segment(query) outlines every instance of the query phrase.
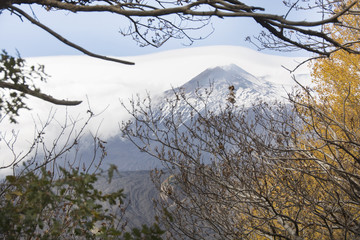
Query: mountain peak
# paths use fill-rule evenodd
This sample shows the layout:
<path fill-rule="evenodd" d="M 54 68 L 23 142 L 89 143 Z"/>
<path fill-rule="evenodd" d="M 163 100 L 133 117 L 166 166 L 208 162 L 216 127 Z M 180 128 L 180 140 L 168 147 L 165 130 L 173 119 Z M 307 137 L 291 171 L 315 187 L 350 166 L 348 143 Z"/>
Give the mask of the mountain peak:
<path fill-rule="evenodd" d="M 262 85 L 263 82 L 244 70 L 240 67 L 234 64 L 228 64 L 230 65 L 219 66 L 207 69 L 192 79 L 181 87 L 186 90 L 192 90 L 197 88 L 208 87 L 212 83 L 214 88 L 226 88 L 232 84 L 235 88 L 243 88 L 254 87 L 257 85 Z"/>
<path fill-rule="evenodd" d="M 274 99 L 280 95 L 276 87 L 271 83 L 267 81 L 259 79 L 244 70 L 240 67 L 234 64 L 228 64 L 230 65 L 219 66 L 206 69 L 188 82 L 175 90 L 175 92 L 180 91 L 185 94 L 187 99 L 196 99 L 198 95 L 206 95 L 210 93 L 207 99 L 211 102 L 212 107 L 217 108 L 221 105 L 225 106 L 227 103 L 227 97 L 229 93 L 229 87 L 233 86 L 234 91 L 237 104 L 249 106 L 260 99 Z M 174 94 L 174 90 L 167 90 L 162 97 L 171 98 L 175 97 Z M 186 103 L 180 103 L 179 108 L 186 109 Z"/>
<path fill-rule="evenodd" d="M 224 71 L 239 72 L 248 73 L 237 65 L 235 64 L 228 64 L 230 65 L 226 65 L 215 67 L 216 68 L 220 68 L 224 70 Z"/>

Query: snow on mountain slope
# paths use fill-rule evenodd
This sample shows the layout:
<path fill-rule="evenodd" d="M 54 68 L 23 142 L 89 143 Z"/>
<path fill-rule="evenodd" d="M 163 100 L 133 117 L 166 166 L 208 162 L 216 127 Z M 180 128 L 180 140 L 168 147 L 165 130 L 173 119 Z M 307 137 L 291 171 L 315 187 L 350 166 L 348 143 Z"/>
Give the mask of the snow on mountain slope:
<path fill-rule="evenodd" d="M 241 106 L 248 107 L 261 100 L 265 101 L 269 101 L 281 98 L 286 94 L 283 88 L 276 84 L 263 79 L 259 79 L 238 66 L 234 64 L 231 64 L 207 69 L 180 87 L 169 90 L 157 97 L 157 101 L 159 104 L 159 109 L 163 109 L 161 115 L 165 117 L 170 115 L 173 108 L 172 104 L 167 103 L 164 99 L 172 100 L 179 99 L 176 104 L 176 112 L 182 115 L 181 118 L 185 119 L 191 116 L 191 109 L 189 103 L 196 108 L 197 111 L 203 111 L 205 107 L 204 99 L 206 99 L 206 109 L 215 112 L 224 107 L 228 104 L 229 88 L 230 86 L 234 87 L 236 102 L 235 104 Z M 186 101 L 181 98 L 186 97 Z M 175 96 L 181 94 L 181 97 Z"/>
<path fill-rule="evenodd" d="M 129 117 L 121 105 L 119 99 L 127 103 L 130 98 L 139 92 L 143 97 L 146 91 L 153 95 L 161 93 L 169 89 L 179 87 L 206 69 L 235 64 L 248 73 L 238 69 L 233 69 L 235 75 L 244 76 L 248 81 L 243 87 L 247 84 L 256 84 L 260 86 L 262 82 L 275 86 L 284 86 L 287 90 L 294 84 L 289 73 L 281 65 L 292 68 L 305 59 L 298 58 L 267 55 L 246 48 L 229 46 L 211 46 L 213 47 L 190 48 L 163 52 L 143 56 L 125 57 L 123 58 L 135 62 L 136 66 L 129 66 L 100 60 L 84 56 L 63 56 L 31 58 L 27 59 L 29 64 L 44 64 L 46 72 L 51 76 L 46 83 L 38 84 L 44 92 L 59 98 L 84 101 L 81 105 L 74 107 L 55 106 L 40 100 L 29 97 L 27 102 L 32 111 L 20 111 L 19 124 L 11 125 L 6 121 L 1 122 L 1 133 L 14 131 L 18 134 L 17 141 L 19 152 L 29 147 L 35 134 L 34 129 L 34 124 L 41 125 L 49 115 L 50 110 L 56 113 L 57 122 L 49 126 L 46 136 L 50 144 L 59 131 L 59 123 L 63 122 L 67 115 L 74 120 L 82 121 L 85 117 L 89 106 L 94 113 L 101 113 L 89 126 L 93 132 L 98 131 L 100 137 L 106 139 L 119 133 L 118 123 Z M 303 80 L 308 80 L 308 69 L 304 65 L 295 73 Z M 5 163 L 12 152 L 6 152 L 4 141 L 0 141 L 0 147 L 3 157 L 1 161 Z M 266 84 L 261 88 L 255 88 L 266 92 Z M 226 76 L 229 82 L 232 76 Z M 205 81 L 212 81 L 204 76 Z M 217 74 L 221 73 L 220 68 Z"/>
<path fill-rule="evenodd" d="M 207 110 L 215 113 L 228 104 L 229 86 L 233 86 L 235 90 L 236 105 L 248 107 L 261 100 L 268 102 L 279 98 L 284 95 L 284 91 L 275 84 L 255 77 L 236 65 L 232 64 L 229 65 L 216 67 L 207 69 L 180 87 L 166 91 L 162 94 L 156 96 L 156 100 L 152 102 L 152 108 L 153 114 L 161 119 L 173 119 L 173 115 L 179 122 L 180 126 L 194 116 L 192 107 L 202 114 Z M 161 164 L 159 160 L 152 158 L 136 149 L 131 143 L 122 140 L 118 137 L 108 138 L 108 159 L 111 163 L 116 164 L 121 171 L 140 170 L 149 170 L 155 168 L 161 168 Z M 206 99 L 206 107 L 203 100 L 203 99 Z"/>
<path fill-rule="evenodd" d="M 230 86 L 234 86 L 236 93 L 237 99 L 250 101 L 252 100 L 247 98 L 248 94 L 245 94 L 249 91 L 257 97 L 263 97 L 276 98 L 279 94 L 281 95 L 285 94 L 278 89 L 276 84 L 270 82 L 263 79 L 259 79 L 238 66 L 234 64 L 229 64 L 231 65 L 219 66 L 213 68 L 209 68 L 204 71 L 188 82 L 181 86 L 186 91 L 192 92 L 198 87 L 202 88 L 207 87 L 211 84 L 213 85 L 213 93 L 214 99 L 220 99 L 220 95 L 225 96 L 229 93 L 228 88 Z"/>

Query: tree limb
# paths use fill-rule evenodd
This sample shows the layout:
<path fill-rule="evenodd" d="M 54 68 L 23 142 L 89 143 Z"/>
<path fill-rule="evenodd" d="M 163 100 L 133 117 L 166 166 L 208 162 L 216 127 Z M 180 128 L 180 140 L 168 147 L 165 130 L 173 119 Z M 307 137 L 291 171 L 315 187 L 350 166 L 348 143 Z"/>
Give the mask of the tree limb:
<path fill-rule="evenodd" d="M 135 63 L 127 61 L 109 57 L 93 53 L 70 41 L 63 37 L 62 36 L 43 24 L 37 21 L 29 15 L 17 7 L 11 6 L 8 8 L 20 14 L 30 21 L 32 23 L 36 25 L 52 35 L 59 40 L 65 44 L 80 51 L 89 56 L 109 61 L 130 65 L 134 65 Z"/>
<path fill-rule="evenodd" d="M 359 1 L 347 1 L 349 4 L 343 6 L 336 12 L 329 13 L 328 18 L 312 21 L 303 20 L 299 21 L 287 19 L 290 11 L 297 8 L 301 1 L 295 1 L 285 15 L 269 14 L 265 12 L 257 12 L 266 10 L 263 7 L 251 6 L 236 0 L 189 0 L 170 1 L 158 0 L 150 2 L 146 2 L 141 0 L 137 1 L 115 0 L 80 0 L 76 1 L 60 0 L 4 0 L 0 5 L 0 9 L 5 9 L 14 12 L 23 16 L 33 23 L 54 36 L 62 42 L 90 56 L 106 60 L 127 64 L 133 64 L 133 63 L 104 56 L 92 53 L 81 47 L 69 41 L 15 6 L 22 4 L 43 6 L 47 10 L 62 10 L 76 13 L 79 12 L 94 12 L 113 13 L 131 19 L 135 29 L 136 30 L 124 35 L 135 35 L 135 40 L 139 36 L 141 46 L 151 45 L 158 47 L 170 38 L 181 38 L 188 35 L 184 32 L 192 30 L 187 23 L 200 21 L 206 18 L 209 19 L 213 16 L 222 17 L 239 17 L 252 18 L 263 27 L 269 31 L 268 37 L 264 37 L 265 41 L 275 36 L 276 49 L 286 49 L 293 47 L 326 56 L 330 55 L 335 51 L 342 49 L 350 53 L 360 54 L 355 46 L 348 43 L 340 43 L 331 37 L 329 33 L 323 31 L 320 27 L 329 24 L 339 23 L 339 18 L 356 10 L 358 8 L 353 9 Z M 153 28 L 152 21 L 164 22 L 167 16 L 174 16 L 180 18 L 175 20 L 171 20 L 173 24 Z M 323 5 L 317 5 L 309 9 L 319 8 L 321 10 L 327 10 Z M 287 35 L 284 30 L 288 30 L 299 35 Z M 176 35 L 173 30 L 181 30 L 181 34 Z M 258 39 L 266 47 L 266 41 L 264 42 Z M 201 26 L 194 29 L 200 29 L 207 24 Z M 154 36 L 158 39 L 153 43 Z M 334 3 L 329 3 L 330 6 L 334 6 Z M 271 45 L 268 45 L 269 48 L 275 48 Z M 140 19 L 132 19 L 137 16 Z"/>
<path fill-rule="evenodd" d="M 27 86 L 23 85 L 19 85 L 6 82 L 0 81 L 0 88 L 7 89 L 11 89 L 24 93 L 51 103 L 58 105 L 73 106 L 78 105 L 83 101 L 74 101 L 62 100 L 56 99 L 49 95 L 36 91 L 29 89 Z"/>

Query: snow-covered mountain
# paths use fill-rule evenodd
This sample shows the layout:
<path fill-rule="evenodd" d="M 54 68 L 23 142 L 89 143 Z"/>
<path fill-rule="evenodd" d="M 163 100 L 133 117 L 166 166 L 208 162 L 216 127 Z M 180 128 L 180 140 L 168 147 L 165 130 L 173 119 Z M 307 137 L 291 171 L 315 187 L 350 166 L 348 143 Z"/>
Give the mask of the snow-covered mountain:
<path fill-rule="evenodd" d="M 249 107 L 253 104 L 261 100 L 268 102 L 277 99 L 285 94 L 284 90 L 275 84 L 255 77 L 238 66 L 234 64 L 209 68 L 199 74 L 181 86 L 167 91 L 157 96 L 152 107 L 155 116 L 167 117 L 171 114 L 181 114 L 181 121 L 186 122 L 192 116 L 191 112 L 193 106 L 200 113 L 204 112 L 205 106 L 202 100 L 199 101 L 199 95 L 206 99 L 206 109 L 216 113 L 220 108 L 225 107 L 228 103 L 229 86 L 234 86 L 236 104 L 240 106 Z M 108 140 L 108 160 L 117 165 L 121 171 L 142 170 L 147 170 L 162 167 L 159 161 L 150 157 L 136 149 L 132 144 L 127 141 L 122 140 L 117 136 Z M 173 105 L 174 101 L 176 101 L 176 105 Z M 180 98 L 178 94 L 181 94 Z"/>
<path fill-rule="evenodd" d="M 230 86 L 234 86 L 235 96 L 238 104 L 247 106 L 252 102 L 262 99 L 273 99 L 285 94 L 284 89 L 279 87 L 278 85 L 263 79 L 259 79 L 238 66 L 234 64 L 229 64 L 231 65 L 219 66 L 207 69 L 180 87 L 173 90 L 169 90 L 165 92 L 165 96 L 168 97 L 175 92 L 181 90 L 185 92 L 188 98 L 195 97 L 195 91 L 201 94 L 205 94 L 205 89 L 211 91 L 210 98 L 214 105 L 220 104 L 222 105 L 227 102 L 225 97 L 228 95 Z"/>
<path fill-rule="evenodd" d="M 274 83 L 256 77 L 234 64 L 228 65 L 209 68 L 199 74 L 186 83 L 179 87 L 166 91 L 157 97 L 158 107 L 162 112 L 160 114 L 164 117 L 168 116 L 172 111 L 176 111 L 176 114 L 180 114 L 183 120 L 191 116 L 191 108 L 189 102 L 198 112 L 203 112 L 205 108 L 210 111 L 215 112 L 225 107 L 229 104 L 228 98 L 230 92 L 229 87 L 231 87 L 235 97 L 236 105 L 243 107 L 249 107 L 260 100 L 268 102 L 283 97 L 286 93 L 284 88 Z M 174 100 L 176 100 L 176 109 L 174 109 Z"/>
<path fill-rule="evenodd" d="M 240 89 L 260 87 L 262 92 L 264 84 L 272 84 L 269 82 L 264 80 L 260 80 L 235 64 L 231 64 L 223 66 L 219 66 L 207 69 L 180 87 L 189 90 L 196 89 L 198 86 L 203 87 L 209 84 L 209 82 L 213 82 L 216 90 L 220 90 L 225 86 L 233 85 L 237 89 L 242 88 Z M 263 94 L 267 94 L 264 91 Z"/>

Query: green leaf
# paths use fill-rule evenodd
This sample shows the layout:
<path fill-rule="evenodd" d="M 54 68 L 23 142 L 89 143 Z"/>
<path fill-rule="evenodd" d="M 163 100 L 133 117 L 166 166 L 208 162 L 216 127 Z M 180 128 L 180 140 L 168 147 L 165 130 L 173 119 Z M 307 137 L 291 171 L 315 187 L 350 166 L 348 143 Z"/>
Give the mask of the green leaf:
<path fill-rule="evenodd" d="M 6 180 L 11 183 L 13 183 L 11 184 L 15 183 L 16 179 L 16 177 L 12 175 L 8 175 L 7 177 L 6 175 Z"/>
<path fill-rule="evenodd" d="M 108 170 L 108 183 L 111 183 L 113 176 L 115 170 L 118 174 L 119 173 L 116 165 L 112 164 L 111 164 L 109 169 Z"/>

